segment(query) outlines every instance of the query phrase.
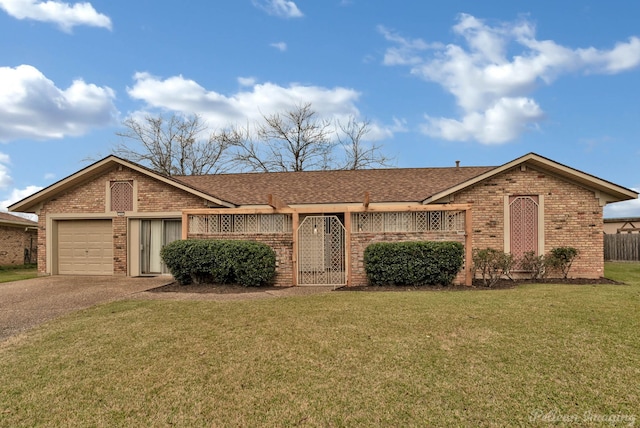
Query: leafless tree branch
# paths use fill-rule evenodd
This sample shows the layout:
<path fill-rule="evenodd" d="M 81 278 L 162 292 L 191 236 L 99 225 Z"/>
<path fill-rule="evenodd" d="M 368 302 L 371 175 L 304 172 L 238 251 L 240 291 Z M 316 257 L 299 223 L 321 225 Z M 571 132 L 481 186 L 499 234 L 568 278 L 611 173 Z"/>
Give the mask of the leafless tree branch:
<path fill-rule="evenodd" d="M 134 118 L 128 118 L 122 123 L 126 130 L 115 133 L 123 140 L 113 148 L 113 154 L 147 166 L 163 175 L 196 175 L 226 172 L 228 168 L 227 151 L 229 145 L 217 139 L 215 134 L 203 137 L 207 127 L 198 114 L 185 117 L 174 115 L 167 118 L 162 116 L 155 117 L 147 116 L 142 120 Z"/>

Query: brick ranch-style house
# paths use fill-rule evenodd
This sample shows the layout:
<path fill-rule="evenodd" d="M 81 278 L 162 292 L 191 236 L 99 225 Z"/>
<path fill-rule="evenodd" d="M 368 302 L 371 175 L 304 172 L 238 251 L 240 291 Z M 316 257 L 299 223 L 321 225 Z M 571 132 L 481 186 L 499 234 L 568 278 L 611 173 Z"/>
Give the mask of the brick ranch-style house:
<path fill-rule="evenodd" d="M 28 219 L 0 211 L 0 266 L 9 265 L 19 265 L 36 262 L 37 238 L 38 223 Z"/>
<path fill-rule="evenodd" d="M 465 244 L 465 268 L 456 279 L 457 283 L 471 284 L 471 257 L 473 249 L 489 247 L 519 255 L 531 250 L 541 255 L 558 246 L 572 246 L 581 251 L 569 274 L 574 277 L 597 278 L 603 276 L 603 208 L 606 204 L 637 198 L 636 192 L 530 152 L 498 167 L 454 167 L 230 174 L 169 177 L 115 156 L 109 156 L 12 205 L 9 210 L 39 214 L 38 268 L 41 275 L 155 275 L 167 273 L 159 254 L 163 245 L 181 238 L 243 239 L 264 242 L 275 250 L 277 257 L 276 285 L 361 285 L 367 282 L 363 261 L 363 251 L 372 242 L 418 240 L 454 240 Z"/>

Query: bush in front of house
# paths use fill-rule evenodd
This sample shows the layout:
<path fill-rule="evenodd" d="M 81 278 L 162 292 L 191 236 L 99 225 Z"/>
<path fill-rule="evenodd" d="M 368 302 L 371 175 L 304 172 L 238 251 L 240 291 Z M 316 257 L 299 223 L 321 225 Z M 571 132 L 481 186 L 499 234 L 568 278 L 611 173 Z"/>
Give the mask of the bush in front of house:
<path fill-rule="evenodd" d="M 557 247 L 552 249 L 546 257 L 545 261 L 550 268 L 559 271 L 564 279 L 566 279 L 573 262 L 579 253 L 578 249 L 571 247 Z"/>
<path fill-rule="evenodd" d="M 472 264 L 473 277 L 480 276 L 484 286 L 488 287 L 492 287 L 504 276 L 511 278 L 511 271 L 515 265 L 516 261 L 514 256 L 505 252 L 491 248 L 486 248 L 482 249 L 473 249 Z"/>
<path fill-rule="evenodd" d="M 411 242 L 382 242 L 369 245 L 364 252 L 364 266 L 370 285 L 450 285 L 462 267 L 464 258 L 464 247 L 460 242 L 453 242 L 413 241 Z"/>
<path fill-rule="evenodd" d="M 276 256 L 272 248 L 265 244 L 252 241 L 226 240 L 179 240 L 166 245 L 161 252 L 162 259 L 173 276 L 180 284 L 201 283 L 209 282 L 216 283 L 234 283 L 246 286 L 261 286 L 269 284 L 274 279 L 276 268 Z"/>

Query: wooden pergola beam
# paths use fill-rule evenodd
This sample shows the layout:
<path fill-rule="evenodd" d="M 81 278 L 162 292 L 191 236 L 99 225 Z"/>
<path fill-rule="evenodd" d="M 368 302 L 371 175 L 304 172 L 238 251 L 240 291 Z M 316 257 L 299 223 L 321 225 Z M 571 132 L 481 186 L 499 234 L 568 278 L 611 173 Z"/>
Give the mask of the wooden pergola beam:
<path fill-rule="evenodd" d="M 268 198 L 268 205 L 277 210 L 277 209 L 288 208 L 288 205 L 281 199 L 275 195 L 269 193 Z"/>

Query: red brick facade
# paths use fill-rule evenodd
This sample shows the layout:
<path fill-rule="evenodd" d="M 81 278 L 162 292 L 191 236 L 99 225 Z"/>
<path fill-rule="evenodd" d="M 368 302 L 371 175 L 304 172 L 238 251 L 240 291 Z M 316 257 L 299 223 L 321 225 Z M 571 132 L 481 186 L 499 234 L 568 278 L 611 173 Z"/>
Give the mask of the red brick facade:
<path fill-rule="evenodd" d="M 594 192 L 566 180 L 528 167 L 516 167 L 454 194 L 450 202 L 458 204 L 472 203 L 473 227 L 473 248 L 492 248 L 505 250 L 505 195 L 539 195 L 543 201 L 540 215 L 544 217 L 544 253 L 558 246 L 573 246 L 581 251 L 569 274 L 574 277 L 597 278 L 603 275 L 603 231 L 602 208 Z M 56 196 L 43 204 L 39 214 L 38 265 L 40 273 L 51 272 L 46 265 L 46 238 L 47 217 L 52 214 L 65 214 L 72 218 L 112 218 L 114 274 L 127 274 L 128 243 L 127 218 L 142 214 L 178 212 L 184 209 L 205 208 L 204 200 L 192 194 L 118 164 L 108 171 Z M 366 284 L 363 262 L 363 251 L 370 243 L 384 241 L 419 240 L 452 240 L 464 243 L 464 236 L 458 234 L 408 233 L 371 233 L 353 232 L 347 250 L 350 255 L 352 285 Z M 234 235 L 220 234 L 220 239 L 248 239 L 266 243 L 276 250 L 278 264 L 277 285 L 291 285 L 293 276 L 293 247 L 291 233 L 275 234 Z M 131 179 L 135 184 L 135 212 L 120 216 L 113 212 L 107 212 L 108 182 Z M 455 282 L 462 283 L 464 279 L 462 271 Z"/>
<path fill-rule="evenodd" d="M 35 253 L 37 244 L 37 231 L 33 228 L 26 230 L 26 226 L 18 226 L 0 225 L 0 265 L 21 265 L 25 263 L 25 249 L 28 253 L 26 262 L 31 256 L 31 250 Z"/>
<path fill-rule="evenodd" d="M 203 200 L 190 193 L 186 192 L 125 167 L 114 167 L 110 171 L 62 193 L 55 198 L 45 203 L 39 215 L 38 254 L 38 269 L 41 274 L 47 273 L 46 258 L 46 237 L 47 215 L 52 214 L 68 214 L 79 219 L 88 214 L 104 214 L 104 218 L 111 218 L 113 222 L 114 238 L 114 274 L 126 275 L 127 271 L 127 230 L 126 217 L 118 215 L 114 212 L 107 212 L 107 186 L 109 182 L 130 180 L 134 182 L 137 187 L 137 201 L 137 213 L 172 212 L 179 212 L 183 209 L 190 208 L 204 208 Z"/>
<path fill-rule="evenodd" d="M 547 254 L 552 248 L 564 246 L 576 247 L 580 252 L 569 273 L 569 277 L 598 278 L 603 276 L 604 269 L 603 248 L 603 210 L 594 192 L 552 175 L 528 167 L 522 170 L 518 167 L 482 182 L 455 195 L 454 203 L 473 203 L 473 248 L 491 248 L 507 251 L 504 247 L 505 219 L 504 221 L 505 196 L 522 195 L 540 195 L 543 201 L 542 214 L 544 218 L 544 253 Z"/>

